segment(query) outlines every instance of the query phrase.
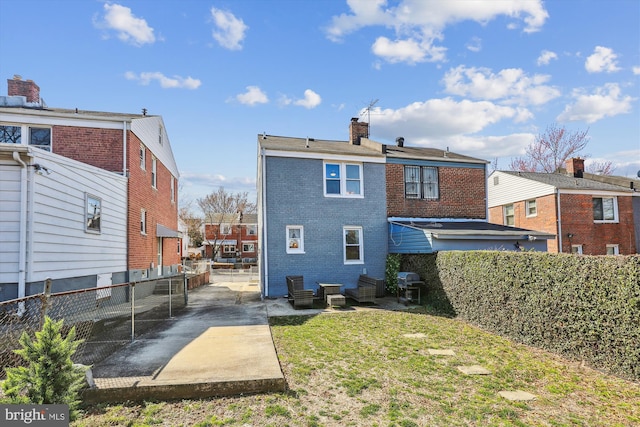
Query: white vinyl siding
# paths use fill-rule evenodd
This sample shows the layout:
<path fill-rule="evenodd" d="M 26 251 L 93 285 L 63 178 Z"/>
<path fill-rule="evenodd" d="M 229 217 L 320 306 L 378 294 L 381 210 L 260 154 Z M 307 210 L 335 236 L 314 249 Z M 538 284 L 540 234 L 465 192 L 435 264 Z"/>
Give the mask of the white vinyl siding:
<path fill-rule="evenodd" d="M 517 201 L 537 199 L 538 198 L 555 193 L 555 187 L 535 181 L 512 175 L 495 170 L 488 181 L 488 190 L 487 199 L 489 208 L 498 206 L 502 206 Z"/>
<path fill-rule="evenodd" d="M 28 206 L 27 247 L 29 258 L 26 274 L 26 282 L 42 281 L 48 277 L 55 279 L 86 276 L 117 271 L 126 271 L 126 253 L 127 179 L 119 174 L 110 172 L 42 150 L 38 150 L 33 161 L 47 168 L 52 173 L 40 175 L 33 172 L 33 168 L 29 168 Z M 16 162 L 0 162 L 0 180 L 2 200 L 0 204 L 0 225 L 3 230 L 3 241 L 0 247 L 0 283 L 17 282 L 19 246 L 20 185 L 12 178 L 20 176 L 20 167 Z M 101 200 L 100 233 L 86 233 L 87 208 L 85 196 L 87 192 Z"/>

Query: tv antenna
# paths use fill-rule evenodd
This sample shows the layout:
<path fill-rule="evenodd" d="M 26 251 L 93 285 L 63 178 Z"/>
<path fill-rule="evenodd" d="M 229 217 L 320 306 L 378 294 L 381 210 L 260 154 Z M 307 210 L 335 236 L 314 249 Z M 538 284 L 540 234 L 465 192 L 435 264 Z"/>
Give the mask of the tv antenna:
<path fill-rule="evenodd" d="M 366 112 L 367 116 L 367 123 L 371 124 L 370 123 L 370 120 L 371 110 L 375 104 L 380 100 L 378 99 L 376 99 L 369 102 L 369 103 L 362 113 L 360 114 L 361 116 L 365 114 Z"/>

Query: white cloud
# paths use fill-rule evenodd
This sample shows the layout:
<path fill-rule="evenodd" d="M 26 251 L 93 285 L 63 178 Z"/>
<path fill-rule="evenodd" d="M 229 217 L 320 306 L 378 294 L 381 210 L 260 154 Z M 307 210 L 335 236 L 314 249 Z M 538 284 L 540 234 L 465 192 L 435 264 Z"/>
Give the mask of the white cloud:
<path fill-rule="evenodd" d="M 263 104 L 268 103 L 268 98 L 266 94 L 257 86 L 246 86 L 247 91 L 245 93 L 239 94 L 235 98 L 242 104 L 253 106 L 257 104 Z"/>
<path fill-rule="evenodd" d="M 620 114 L 629 113 L 632 108 L 632 102 L 637 99 L 630 96 L 622 96 L 619 85 L 615 83 L 608 83 L 601 87 L 595 89 L 594 93 L 588 94 L 581 90 L 574 90 L 573 96 L 576 100 L 574 104 L 567 105 L 562 113 L 557 118 L 558 121 L 584 121 L 587 123 L 593 123 L 606 117 L 612 117 Z"/>
<path fill-rule="evenodd" d="M 531 105 L 541 105 L 561 95 L 559 90 L 546 84 L 551 78 L 547 75 L 536 74 L 528 77 L 522 69 L 504 69 L 496 74 L 487 68 L 467 67 L 461 65 L 448 71 L 442 79 L 446 93 L 477 99 L 498 100 L 508 104 Z"/>
<path fill-rule="evenodd" d="M 596 46 L 594 53 L 587 58 L 585 62 L 585 68 L 588 72 L 593 73 L 605 72 L 609 73 L 619 71 L 620 69 L 617 65 L 617 55 L 609 48 L 600 46 Z"/>
<path fill-rule="evenodd" d="M 482 41 L 479 37 L 475 36 L 466 44 L 467 49 L 473 52 L 477 52 L 481 51 L 482 47 Z"/>
<path fill-rule="evenodd" d="M 185 78 L 178 76 L 168 77 L 159 72 L 142 72 L 138 75 L 135 73 L 130 71 L 125 73 L 125 78 L 129 80 L 137 80 L 143 85 L 149 85 L 151 81 L 158 81 L 162 88 L 174 88 L 197 89 L 201 84 L 201 80 L 190 77 Z"/>
<path fill-rule="evenodd" d="M 548 65 L 552 59 L 554 60 L 558 58 L 558 55 L 554 52 L 547 50 L 543 50 L 537 60 L 537 64 L 538 66 L 543 65 Z"/>
<path fill-rule="evenodd" d="M 316 107 L 320 104 L 322 100 L 320 96 L 312 90 L 308 89 L 304 93 L 304 98 L 296 101 L 295 100 L 294 105 L 301 106 L 308 109 L 312 109 Z"/>
<path fill-rule="evenodd" d="M 191 195 L 195 197 L 203 197 L 223 186 L 227 192 L 234 193 L 240 193 L 247 192 L 251 196 L 255 196 L 256 190 L 256 179 L 252 177 L 230 177 L 220 174 L 200 173 L 180 170 L 180 195 L 181 201 L 186 195 Z"/>
<path fill-rule="evenodd" d="M 499 16 L 506 16 L 525 23 L 524 32 L 535 32 L 541 28 L 548 16 L 541 0 L 522 1 L 518 0 L 506 0 L 486 2 L 474 2 L 446 1 L 430 2 L 411 0 L 401 0 L 397 6 L 387 7 L 387 0 L 347 0 L 351 12 L 332 17 L 331 25 L 326 29 L 327 38 L 338 43 L 348 34 L 369 26 L 381 26 L 391 30 L 395 33 L 394 37 L 378 36 L 372 47 L 374 53 L 391 62 L 406 62 L 410 63 L 432 61 L 444 61 L 446 49 L 436 43 L 444 38 L 443 31 L 447 26 L 464 21 L 473 21 L 484 24 Z M 479 48 L 478 44 L 471 44 L 471 50 Z"/>
<path fill-rule="evenodd" d="M 211 7 L 211 13 L 215 27 L 212 36 L 222 47 L 232 50 L 242 50 L 242 42 L 245 38 L 245 34 L 249 27 L 244 24 L 243 20 L 235 17 L 232 13 Z"/>
<path fill-rule="evenodd" d="M 632 69 L 633 74 L 636 75 L 640 75 L 640 66 L 634 66 Z"/>
<path fill-rule="evenodd" d="M 105 13 L 104 18 L 101 22 L 94 19 L 94 25 L 98 28 L 104 28 L 110 30 L 115 30 L 119 39 L 124 42 L 136 46 L 140 46 L 149 43 L 154 43 L 156 39 L 153 28 L 149 26 L 145 20 L 134 16 L 130 8 L 116 4 L 105 3 L 104 6 Z"/>

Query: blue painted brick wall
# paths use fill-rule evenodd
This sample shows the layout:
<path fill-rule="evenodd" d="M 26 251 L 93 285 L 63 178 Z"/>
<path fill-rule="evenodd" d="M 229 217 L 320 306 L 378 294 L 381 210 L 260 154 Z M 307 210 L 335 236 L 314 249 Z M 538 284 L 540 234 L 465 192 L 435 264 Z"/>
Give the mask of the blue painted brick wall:
<path fill-rule="evenodd" d="M 317 289 L 317 282 L 341 283 L 348 287 L 356 286 L 358 276 L 364 272 L 374 277 L 384 277 L 387 248 L 386 196 L 384 164 L 363 163 L 363 180 L 364 198 L 335 198 L 323 197 L 323 161 L 318 159 L 306 159 L 275 157 L 266 157 L 266 174 L 267 260 L 266 297 L 280 297 L 287 294 L 285 275 L 303 275 L 306 288 Z M 364 264 L 345 265 L 343 259 L 343 225 L 363 227 L 364 255 Z M 305 254 L 286 254 L 286 225 L 303 225 Z"/>

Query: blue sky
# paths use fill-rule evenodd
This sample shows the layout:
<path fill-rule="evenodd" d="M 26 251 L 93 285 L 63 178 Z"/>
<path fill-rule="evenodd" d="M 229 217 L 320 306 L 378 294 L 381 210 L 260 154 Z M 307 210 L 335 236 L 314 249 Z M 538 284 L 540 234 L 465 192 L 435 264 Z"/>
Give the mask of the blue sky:
<path fill-rule="evenodd" d="M 497 162 L 499 169 L 507 169 L 512 157 L 522 155 L 526 146 L 555 121 L 573 131 L 589 129 L 587 168 L 591 161 L 613 161 L 616 175 L 635 176 L 640 169 L 640 0 L 496 0 L 490 1 L 454 0 L 223 0 L 138 0 L 109 2 L 93 0 L 0 0 L 0 79 L 5 82 L 16 73 L 39 84 L 42 97 L 50 107 L 137 113 L 143 109 L 163 117 L 181 175 L 181 198 L 195 200 L 223 186 L 227 191 L 255 194 L 257 135 L 263 132 L 274 135 L 337 140 L 348 140 L 348 127 L 351 117 L 370 118 L 372 140 L 392 144 L 401 135 L 406 145 L 437 147 Z M 0 93 L 6 95 L 6 83 L 2 83 Z M 373 103 L 369 116 L 364 110 Z"/>

